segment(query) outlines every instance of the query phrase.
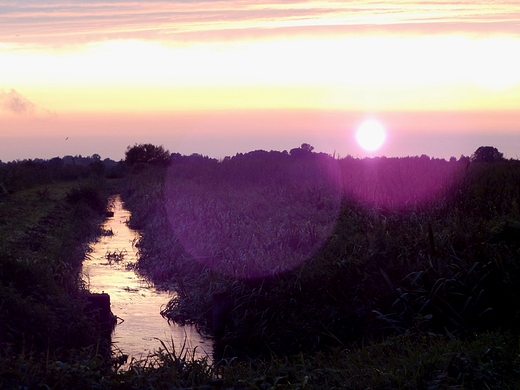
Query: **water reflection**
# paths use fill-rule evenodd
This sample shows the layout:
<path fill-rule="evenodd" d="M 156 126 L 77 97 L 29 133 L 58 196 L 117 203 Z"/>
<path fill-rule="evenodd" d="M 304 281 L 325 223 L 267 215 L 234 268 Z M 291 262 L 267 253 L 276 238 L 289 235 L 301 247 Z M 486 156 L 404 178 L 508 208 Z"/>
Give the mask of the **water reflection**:
<path fill-rule="evenodd" d="M 120 319 L 112 337 L 113 344 L 125 354 L 138 359 L 145 356 L 162 346 L 159 339 L 164 341 L 169 346 L 172 339 L 178 352 L 186 339 L 186 346 L 191 350 L 195 348 L 195 355 L 199 357 L 210 357 L 212 348 L 211 341 L 203 339 L 192 326 L 170 325 L 160 314 L 161 307 L 171 299 L 171 293 L 156 290 L 152 284 L 142 279 L 131 270 L 127 270 L 127 264 L 137 261 L 137 252 L 133 244 L 139 234 L 128 227 L 126 223 L 131 213 L 124 209 L 120 197 L 116 196 L 111 199 L 113 206 L 114 216 L 107 219 L 103 228 L 112 231 L 113 235 L 103 236 L 99 242 L 95 243 L 89 256 L 83 263 L 83 273 L 91 292 L 104 292 L 110 295 L 112 308 L 112 312 Z"/>

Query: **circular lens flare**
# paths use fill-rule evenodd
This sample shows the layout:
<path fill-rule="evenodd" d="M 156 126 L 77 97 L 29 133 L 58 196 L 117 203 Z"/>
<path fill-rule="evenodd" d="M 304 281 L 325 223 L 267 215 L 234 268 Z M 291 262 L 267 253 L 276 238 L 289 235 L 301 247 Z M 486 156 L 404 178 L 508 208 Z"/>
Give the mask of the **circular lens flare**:
<path fill-rule="evenodd" d="M 364 149 L 368 151 L 374 151 L 380 148 L 383 144 L 386 138 L 386 133 L 384 128 L 382 124 L 378 121 L 374 119 L 367 119 L 360 125 L 356 133 L 356 139 L 359 145 Z"/>
<path fill-rule="evenodd" d="M 198 173 L 193 169 L 193 178 L 184 178 L 185 166 L 172 164 L 168 169 L 164 190 L 165 207 L 178 248 L 201 264 L 223 274 L 243 279 L 254 279 L 271 277 L 297 267 L 314 255 L 328 239 L 335 229 L 342 204 L 343 186 L 339 164 L 334 158 L 318 156 L 288 158 L 277 152 L 282 160 L 276 158 L 276 154 L 264 159 L 261 164 L 250 155 L 234 157 L 217 165 L 202 166 Z M 243 172 L 247 175 L 228 175 L 223 172 Z"/>

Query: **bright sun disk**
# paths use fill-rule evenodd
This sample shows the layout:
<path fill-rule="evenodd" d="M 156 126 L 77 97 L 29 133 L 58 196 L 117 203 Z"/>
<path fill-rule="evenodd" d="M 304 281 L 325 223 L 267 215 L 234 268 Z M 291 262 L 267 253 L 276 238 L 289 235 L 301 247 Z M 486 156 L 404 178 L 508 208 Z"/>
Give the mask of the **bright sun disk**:
<path fill-rule="evenodd" d="M 380 148 L 383 144 L 386 138 L 386 133 L 384 128 L 382 124 L 378 121 L 374 119 L 367 119 L 360 125 L 356 133 L 356 139 L 359 145 L 364 149 L 368 151 L 374 151 Z"/>

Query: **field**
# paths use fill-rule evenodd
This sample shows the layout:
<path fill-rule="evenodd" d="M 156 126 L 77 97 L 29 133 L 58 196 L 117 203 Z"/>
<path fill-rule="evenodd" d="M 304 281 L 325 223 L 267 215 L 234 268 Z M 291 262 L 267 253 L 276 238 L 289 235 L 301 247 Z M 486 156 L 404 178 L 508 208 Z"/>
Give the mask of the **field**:
<path fill-rule="evenodd" d="M 451 343 L 479 343 L 482 337 L 509 336 L 517 344 L 519 281 L 520 229 L 519 199 L 520 167 L 517 161 L 490 163 L 435 160 L 423 157 L 396 159 L 344 159 L 339 161 L 317 154 L 296 158 L 275 152 L 253 152 L 217 163 L 210 160 L 192 164 L 174 164 L 163 171 L 146 172 L 146 183 L 138 175 L 130 178 L 124 198 L 133 215 L 131 223 L 141 231 L 139 271 L 156 282 L 178 291 L 178 297 L 169 303 L 162 314 L 174 321 L 196 323 L 202 332 L 217 337 L 217 358 L 261 359 L 292 356 L 312 356 L 332 351 L 360 351 L 369 344 L 377 350 L 388 348 L 385 357 L 400 365 L 402 343 L 416 345 L 419 350 L 450 348 Z M 479 364 L 473 360 L 446 375 L 445 385 L 465 383 Z M 416 388 L 433 379 L 431 370 L 421 365 L 417 370 L 424 371 L 411 386 Z M 392 387 L 405 378 L 388 378 L 384 385 Z M 449 359 L 443 369 L 455 363 Z M 483 384 L 495 380 L 481 378 Z M 516 356 L 509 364 L 518 364 Z"/>
<path fill-rule="evenodd" d="M 169 164 L 137 164 L 118 171 L 119 180 L 107 180 L 99 169 L 50 178 L 45 184 L 10 180 L 4 169 L 5 192 L 0 199 L 1 231 L 0 388 L 172 388 L 376 388 L 518 388 L 520 384 L 520 345 L 518 336 L 520 297 L 520 162 L 511 160 L 491 163 L 462 160 L 449 162 L 425 157 L 360 159 L 348 158 L 337 160 L 321 153 L 289 153 L 257 151 L 218 161 L 200 156 L 173 156 Z M 164 340 L 162 351 L 122 369 L 117 356 L 107 359 L 99 354 L 100 339 L 93 324 L 83 314 L 85 287 L 78 281 L 77 268 L 85 253 L 85 244 L 97 236 L 109 193 L 119 192 L 132 214 L 130 225 L 140 231 L 138 271 L 161 287 L 175 290 L 178 294 L 161 313 L 173 322 L 195 324 L 201 333 L 215 339 L 215 364 L 193 360 L 187 350 Z M 33 170 L 22 166 L 24 175 Z"/>

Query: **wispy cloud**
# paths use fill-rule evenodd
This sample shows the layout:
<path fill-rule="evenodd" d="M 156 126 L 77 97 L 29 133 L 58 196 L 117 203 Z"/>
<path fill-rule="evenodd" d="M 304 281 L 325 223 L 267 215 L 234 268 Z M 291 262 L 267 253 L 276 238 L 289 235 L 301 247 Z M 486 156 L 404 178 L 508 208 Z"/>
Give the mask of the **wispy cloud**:
<path fill-rule="evenodd" d="M 218 1 L 188 0 L 138 2 L 122 1 L 87 2 L 81 1 L 32 1 L 17 2 L 0 0 L 0 41 L 27 41 L 72 39 L 82 41 L 116 38 L 155 38 L 170 39 L 195 37 L 199 34 L 232 32 L 238 34 L 268 34 L 280 29 L 336 29 L 340 27 L 354 29 L 378 26 L 409 28 L 423 26 L 431 31 L 435 25 L 439 29 L 449 28 L 477 32 L 498 32 L 519 33 L 520 6 L 516 0 L 501 0 L 490 2 L 476 2 L 468 0 L 451 1 L 445 0 L 420 1 L 400 0 L 392 2 L 367 0 L 341 1 L 336 0 L 294 1 L 222 0 Z"/>
<path fill-rule="evenodd" d="M 4 90 L 0 90 L 0 108 L 3 110 L 20 115 L 29 114 L 33 114 L 35 111 L 36 105 L 12 88 L 10 91 L 6 93 Z"/>

